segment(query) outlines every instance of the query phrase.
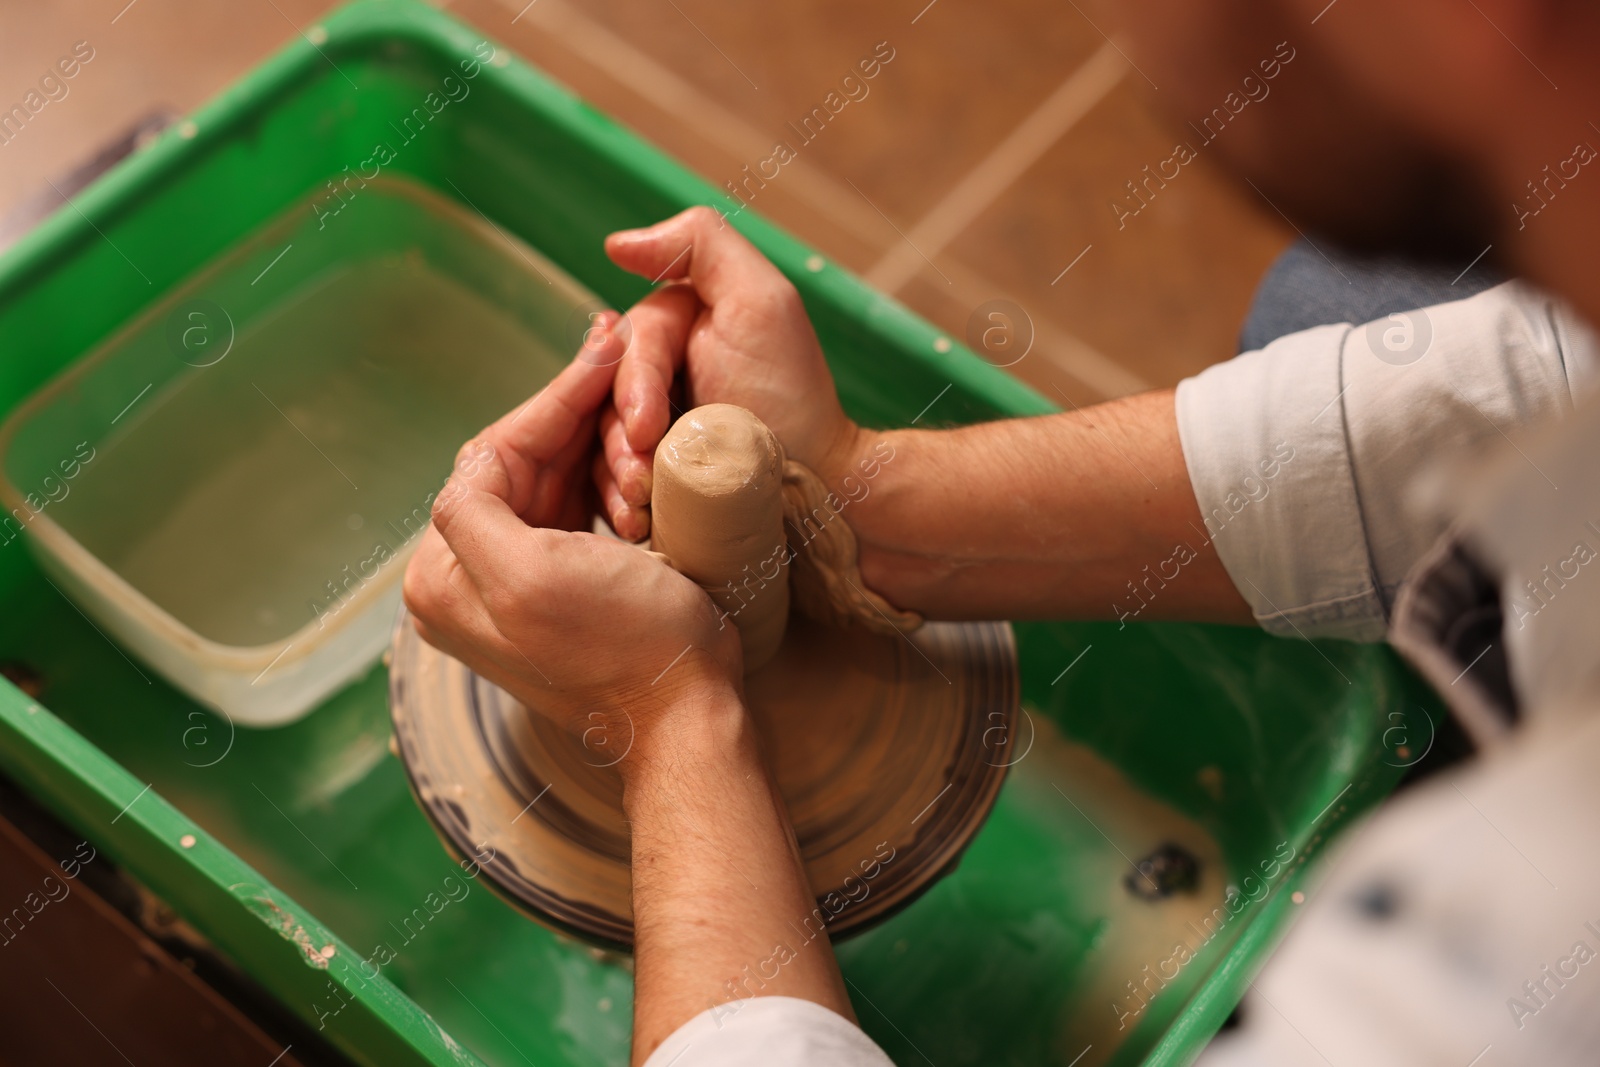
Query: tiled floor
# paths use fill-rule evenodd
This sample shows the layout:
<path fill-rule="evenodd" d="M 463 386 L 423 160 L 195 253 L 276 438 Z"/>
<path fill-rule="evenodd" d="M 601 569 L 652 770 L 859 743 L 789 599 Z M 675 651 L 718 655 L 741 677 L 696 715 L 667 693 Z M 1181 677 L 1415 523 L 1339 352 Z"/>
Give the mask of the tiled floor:
<path fill-rule="evenodd" d="M 1059 6 L 1031 0 L 896 0 L 868 5 L 839 0 L 756 5 L 729 0 L 460 0 L 442 5 L 519 52 L 719 185 L 741 179 L 783 139 L 798 156 L 753 195 L 752 206 L 962 338 L 980 305 L 1006 298 L 1034 323 L 1035 345 L 1009 370 L 1053 398 L 1080 403 L 1172 382 L 1233 353 L 1234 337 L 1253 285 L 1290 233 L 1268 209 L 1226 185 L 1203 154 L 1121 226 L 1110 204 L 1146 166 L 1170 155 L 1172 140 L 1150 116 L 1150 87 L 1101 29 L 1115 33 L 1109 17 L 1092 4 Z M 191 110 L 314 21 L 330 4 L 312 0 L 59 0 L 46 4 L 8 3 L 0 16 L 0 103 L 18 102 L 57 59 L 87 40 L 95 56 L 0 154 L 0 213 L 42 188 L 158 104 Z M 893 56 L 809 142 L 796 130 L 874 52 Z"/>

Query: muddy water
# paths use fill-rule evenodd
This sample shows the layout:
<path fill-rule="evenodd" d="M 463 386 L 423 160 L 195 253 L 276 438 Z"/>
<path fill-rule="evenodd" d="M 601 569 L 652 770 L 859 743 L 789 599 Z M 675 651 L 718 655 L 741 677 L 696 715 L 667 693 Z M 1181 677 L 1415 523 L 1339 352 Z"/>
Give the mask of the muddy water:
<path fill-rule="evenodd" d="M 1228 870 L 1218 844 L 1205 827 L 1149 794 L 1093 750 L 1063 737 L 1046 717 L 1030 710 L 1018 731 L 1010 774 L 993 814 L 956 869 L 913 907 L 878 928 L 836 946 L 847 974 L 867 999 L 857 1001 L 863 1024 L 900 1062 L 924 1062 L 924 1055 L 942 1067 L 1006 1067 L 1046 1063 L 1084 1067 L 1109 1062 L 1140 1024 L 1162 1028 L 1225 954 L 1230 942 L 1263 905 L 1226 902 L 1229 885 L 1238 875 Z M 1125 886 L 1134 864 L 1164 845 L 1179 845 L 1199 862 L 1193 891 L 1148 901 Z M 1200 787 L 1226 788 L 1214 768 L 1200 773 Z"/>
<path fill-rule="evenodd" d="M 1076 909 L 1094 914 L 1099 930 L 1076 968 L 1082 978 L 1070 989 L 1059 1021 L 1066 1062 L 1086 1048 L 1078 1067 L 1105 1063 L 1163 990 L 1183 981 L 1194 954 L 1220 926 L 1215 910 L 1223 905 L 1228 879 L 1219 846 L 1199 824 L 1139 790 L 1114 766 L 1085 746 L 1065 740 L 1045 717 L 1033 716 L 1037 729 L 1033 751 L 1013 769 L 1012 788 L 1052 817 L 1080 848 L 1074 854 L 1076 876 L 1072 889 Z M 1135 863 L 1168 842 L 1177 845 L 1199 860 L 1198 881 L 1192 892 L 1176 892 L 1164 899 L 1150 900 L 1128 890 L 1126 883 Z M 1198 967 L 1186 976 L 1198 977 Z"/>
<path fill-rule="evenodd" d="M 428 494 L 440 485 L 461 442 L 547 381 L 567 359 L 486 299 L 428 268 L 419 257 L 396 256 L 357 264 L 311 284 L 265 320 L 248 325 L 224 360 L 157 388 L 100 449 L 92 469 L 94 492 L 74 493 L 53 510 L 58 520 L 130 583 L 201 635 L 226 644 L 250 646 L 279 641 L 342 605 L 421 530 L 428 518 Z"/>

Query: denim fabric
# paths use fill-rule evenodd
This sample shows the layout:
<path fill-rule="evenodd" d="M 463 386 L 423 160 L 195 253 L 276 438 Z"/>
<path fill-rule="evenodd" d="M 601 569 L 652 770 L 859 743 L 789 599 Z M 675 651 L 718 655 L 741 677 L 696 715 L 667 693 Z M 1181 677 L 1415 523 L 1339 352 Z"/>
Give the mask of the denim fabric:
<path fill-rule="evenodd" d="M 1240 333 L 1239 352 L 1263 348 L 1275 339 L 1315 327 L 1339 323 L 1364 324 L 1394 313 L 1465 299 L 1506 280 L 1481 260 L 1463 273 L 1391 259 L 1358 259 L 1302 238 L 1281 254 L 1261 280 Z"/>

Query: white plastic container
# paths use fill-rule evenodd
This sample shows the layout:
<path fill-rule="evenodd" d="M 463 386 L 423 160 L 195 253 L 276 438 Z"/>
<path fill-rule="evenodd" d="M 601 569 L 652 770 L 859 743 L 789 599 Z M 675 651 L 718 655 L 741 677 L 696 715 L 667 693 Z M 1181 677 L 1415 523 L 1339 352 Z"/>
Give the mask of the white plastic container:
<path fill-rule="evenodd" d="M 0 430 L 0 552 L 25 539 L 47 577 L 111 640 L 199 701 L 245 724 L 268 726 L 294 721 L 372 665 L 389 640 L 404 568 L 462 441 L 540 389 L 570 359 L 596 299 L 551 262 L 442 196 L 411 182 L 380 178 L 333 219 L 319 219 L 302 206 L 269 224 L 172 292 L 21 405 Z"/>

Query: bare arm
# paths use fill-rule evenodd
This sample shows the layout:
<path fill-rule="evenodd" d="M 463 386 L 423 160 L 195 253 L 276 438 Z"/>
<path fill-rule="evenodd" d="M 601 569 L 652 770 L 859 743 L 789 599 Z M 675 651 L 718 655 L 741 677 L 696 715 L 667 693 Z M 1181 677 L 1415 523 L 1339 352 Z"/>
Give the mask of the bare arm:
<path fill-rule="evenodd" d="M 814 468 L 845 504 L 842 513 L 863 541 L 863 577 L 897 606 L 947 618 L 1114 618 L 1137 609 L 1140 617 L 1250 623 L 1252 616 L 1207 538 L 1180 447 L 1170 389 L 1054 416 L 998 422 L 955 430 L 871 432 L 859 429 L 843 414 L 816 338 L 793 286 L 746 241 L 708 209 L 694 209 L 649 229 L 612 236 L 607 250 L 621 266 L 652 278 L 666 273 L 680 282 L 652 294 L 628 313 L 633 337 L 617 373 L 616 412 L 602 418 L 607 460 L 596 468 L 608 513 L 623 536 L 642 537 L 648 532 L 649 458 L 670 421 L 669 391 L 681 375 L 693 404 L 721 401 L 748 407 L 773 428 L 792 455 Z"/>
<path fill-rule="evenodd" d="M 701 1012 L 714 1008 L 721 1019 L 736 1014 L 745 999 L 759 995 L 781 995 L 814 1001 L 853 1021 L 855 1017 L 828 940 L 801 943 L 795 934 L 816 907 L 782 803 L 759 754 L 750 722 L 731 687 L 708 689 L 690 698 L 697 707 L 680 728 L 659 737 L 647 752 L 631 754 L 625 762 L 625 806 L 632 830 L 634 919 L 637 938 L 633 1062 L 637 1066 L 676 1029 Z"/>
<path fill-rule="evenodd" d="M 813 1001 L 853 1021 L 852 1009 L 826 937 L 800 946 L 794 934 L 816 907 L 782 803 L 763 761 L 741 697 L 742 657 L 736 629 L 722 626 L 711 600 L 693 582 L 637 548 L 581 531 L 589 525 L 587 482 L 599 407 L 609 396 L 615 364 L 609 318 L 594 351 L 576 360 L 545 391 L 464 446 L 450 482 L 434 503 L 433 520 L 407 570 L 404 593 L 421 636 L 577 733 L 597 728 L 633 743 L 617 767 L 624 777 L 624 806 L 632 831 L 636 966 L 634 1063 L 641 1063 L 672 1031 L 710 1007 L 734 1014 L 748 996 L 783 995 Z"/>
<path fill-rule="evenodd" d="M 991 423 L 951 430 L 861 431 L 855 456 L 893 455 L 872 481 L 863 480 L 862 460 L 830 472 L 830 483 L 863 495 L 843 512 L 861 539 L 863 577 L 896 604 L 942 618 L 1111 618 L 1139 610 L 1141 617 L 1251 623 L 1251 614 L 1210 544 L 1178 443 L 1172 391 L 1166 390 L 1105 403 L 1079 412 Z"/>

